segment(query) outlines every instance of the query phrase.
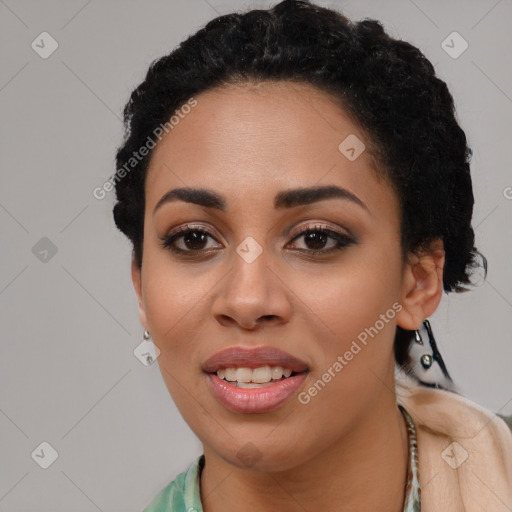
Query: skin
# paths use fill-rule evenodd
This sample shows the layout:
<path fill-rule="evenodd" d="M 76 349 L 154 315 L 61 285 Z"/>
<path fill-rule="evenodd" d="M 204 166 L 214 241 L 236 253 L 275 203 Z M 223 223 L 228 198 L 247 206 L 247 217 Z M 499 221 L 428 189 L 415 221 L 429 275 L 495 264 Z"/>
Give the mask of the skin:
<path fill-rule="evenodd" d="M 393 342 L 396 325 L 413 330 L 435 311 L 442 297 L 443 243 L 438 241 L 422 254 L 402 260 L 400 246 L 400 215 L 397 196 L 391 186 L 374 172 L 369 150 L 351 162 L 338 149 L 340 142 L 353 133 L 369 147 L 366 135 L 330 96 L 304 83 L 264 83 L 256 87 L 225 86 L 196 95 L 198 104 L 155 146 L 147 176 L 142 270 L 132 263 L 132 280 L 138 297 L 140 321 L 162 353 L 158 360 L 167 388 L 186 422 L 202 442 L 206 463 L 201 476 L 201 498 L 205 512 L 244 510 L 249 502 L 253 512 L 273 510 L 402 511 L 408 448 L 405 422 L 395 403 Z M 294 397 L 272 413 L 236 414 L 222 406 L 211 393 L 202 366 L 209 357 L 228 346 L 275 346 L 308 362 L 310 372 L 300 392 L 308 389 L 346 352 L 357 335 L 376 322 L 396 302 L 403 307 L 333 379 L 305 406 Z M 345 199 L 333 198 L 297 208 L 274 209 L 274 196 L 284 189 L 334 184 L 349 190 L 365 203 L 367 210 Z M 168 202 L 153 214 L 156 203 L 168 190 L 184 186 L 208 188 L 226 197 L 228 211 L 224 212 L 181 201 Z M 203 249 L 203 256 L 186 259 L 163 247 L 160 239 L 189 222 L 212 233 L 202 245 L 186 244 L 183 237 L 174 244 L 184 250 Z M 307 251 L 337 247 L 335 238 L 311 244 L 304 235 L 292 240 L 301 230 L 319 225 L 352 235 L 356 242 L 324 256 L 312 257 Z M 264 250 L 250 265 L 239 256 L 235 249 L 250 235 Z M 236 456 L 250 440 L 259 457 L 252 466 Z"/>

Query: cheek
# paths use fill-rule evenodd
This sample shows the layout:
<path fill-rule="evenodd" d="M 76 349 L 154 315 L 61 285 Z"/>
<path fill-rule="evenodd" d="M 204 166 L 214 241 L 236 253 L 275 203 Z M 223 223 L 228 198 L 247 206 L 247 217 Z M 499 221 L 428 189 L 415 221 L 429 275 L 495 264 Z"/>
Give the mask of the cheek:
<path fill-rule="evenodd" d="M 196 338 L 202 329 L 202 325 L 209 320 L 204 310 L 204 304 L 207 299 L 208 292 L 215 284 L 213 276 L 206 274 L 200 277 L 182 266 L 170 263 L 168 258 L 153 258 L 147 257 L 147 266 L 143 271 L 143 289 L 146 314 L 151 335 L 160 352 L 159 363 L 170 373 L 180 375 L 190 371 L 191 361 L 198 361 L 195 351 L 198 344 Z"/>
<path fill-rule="evenodd" d="M 390 246 L 386 249 L 358 251 L 354 258 L 348 258 L 330 275 L 317 275 L 304 282 L 302 287 L 311 289 L 314 293 L 309 293 L 305 302 L 316 315 L 312 315 L 313 321 L 311 330 L 312 336 L 318 340 L 318 365 L 310 383 L 318 382 L 322 397 L 311 407 L 319 413 L 325 407 L 325 412 L 342 398 L 344 412 L 357 409 L 359 401 L 370 401 L 382 383 L 388 379 L 389 368 L 394 358 L 393 343 L 396 327 L 395 319 L 399 296 L 400 268 L 397 249 Z M 324 388 L 322 382 L 328 383 Z M 311 388 L 313 395 L 317 392 Z"/>
<path fill-rule="evenodd" d="M 397 256 L 388 254 L 382 251 L 359 251 L 338 267 L 333 267 L 329 273 L 319 273 L 296 284 L 303 290 L 304 300 L 318 316 L 322 320 L 325 328 L 330 330 L 331 335 L 340 339 L 354 338 L 366 328 L 374 325 L 377 320 L 390 309 L 399 296 L 400 266 L 395 263 Z M 387 316 L 394 316 L 394 309 Z M 316 322 L 321 326 L 322 322 Z"/>

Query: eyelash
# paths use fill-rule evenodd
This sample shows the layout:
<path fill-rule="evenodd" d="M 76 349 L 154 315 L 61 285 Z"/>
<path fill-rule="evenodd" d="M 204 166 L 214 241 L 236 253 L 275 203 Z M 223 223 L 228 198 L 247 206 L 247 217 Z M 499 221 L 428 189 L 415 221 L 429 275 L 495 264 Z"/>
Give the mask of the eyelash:
<path fill-rule="evenodd" d="M 314 257 L 318 257 L 337 252 L 355 243 L 355 240 L 344 234 L 331 229 L 320 226 L 306 228 L 306 229 L 298 233 L 292 238 L 291 242 L 309 234 L 314 233 L 322 234 L 337 241 L 337 246 L 329 249 L 312 250 L 304 249 L 299 249 L 299 251 Z M 177 240 L 193 232 L 206 235 L 212 238 L 214 238 L 210 233 L 202 228 L 187 225 L 186 227 L 181 228 L 171 235 L 161 238 L 161 243 L 162 247 L 180 256 L 192 258 L 199 256 L 203 253 L 213 251 L 197 250 L 184 250 L 177 248 L 173 245 Z"/>

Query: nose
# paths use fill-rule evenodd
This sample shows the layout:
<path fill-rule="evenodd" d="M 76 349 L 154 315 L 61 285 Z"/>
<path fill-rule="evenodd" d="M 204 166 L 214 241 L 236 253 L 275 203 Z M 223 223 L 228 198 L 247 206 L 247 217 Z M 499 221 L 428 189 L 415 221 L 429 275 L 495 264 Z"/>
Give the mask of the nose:
<path fill-rule="evenodd" d="M 218 294 L 213 301 L 212 310 L 213 317 L 223 326 L 237 326 L 245 330 L 255 330 L 259 326 L 284 324 L 290 320 L 292 309 L 289 289 L 273 268 L 269 267 L 269 262 L 265 257 L 264 252 L 254 261 L 249 263 L 237 255 L 232 268 L 227 274 Z"/>

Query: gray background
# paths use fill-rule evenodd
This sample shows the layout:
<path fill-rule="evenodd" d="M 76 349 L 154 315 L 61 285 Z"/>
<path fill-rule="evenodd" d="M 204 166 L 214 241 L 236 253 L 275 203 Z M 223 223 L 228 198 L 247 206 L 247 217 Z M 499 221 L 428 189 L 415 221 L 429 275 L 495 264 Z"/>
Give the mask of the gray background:
<path fill-rule="evenodd" d="M 267 7 L 278 2 L 201 0 L 145 1 L 26 1 L 0 0 L 1 75 L 0 79 L 1 157 L 0 222 L 1 229 L 0 306 L 2 337 L 0 360 L 0 511 L 140 511 L 160 489 L 181 472 L 202 452 L 200 443 L 182 419 L 166 389 L 156 363 L 146 368 L 132 353 L 143 338 L 130 276 L 130 245 L 112 221 L 113 191 L 101 201 L 91 195 L 114 171 L 114 153 L 122 137 L 121 110 L 132 89 L 141 81 L 149 64 L 216 15 L 250 7 Z M 478 247 L 489 259 L 489 277 L 470 293 L 444 295 L 439 309 L 430 320 L 446 362 L 464 395 L 494 411 L 512 414 L 511 343 L 512 321 L 512 187 L 510 144 L 512 116 L 512 68 L 510 59 L 512 10 L 511 0 L 435 1 L 345 1 L 317 3 L 336 7 L 355 20 L 367 17 L 380 19 L 390 33 L 420 47 L 447 83 L 455 99 L 459 119 L 474 152 L 472 167 L 476 203 L 474 217 Z M 42 469 L 30 454 L 45 440 L 59 453 L 49 469 Z M 60 46 L 48 59 L 41 58 L 30 45 L 45 30 Z M 455 60 L 440 45 L 455 30 L 470 44 L 467 50 Z M 41 252 L 50 245 L 46 236 L 58 251 L 54 254 Z"/>

